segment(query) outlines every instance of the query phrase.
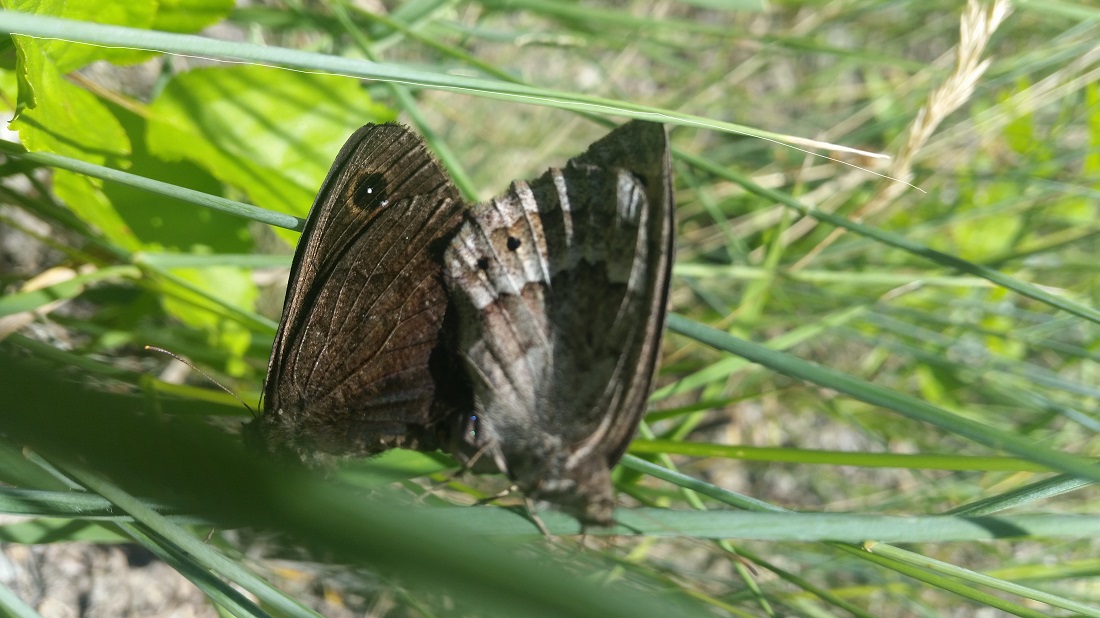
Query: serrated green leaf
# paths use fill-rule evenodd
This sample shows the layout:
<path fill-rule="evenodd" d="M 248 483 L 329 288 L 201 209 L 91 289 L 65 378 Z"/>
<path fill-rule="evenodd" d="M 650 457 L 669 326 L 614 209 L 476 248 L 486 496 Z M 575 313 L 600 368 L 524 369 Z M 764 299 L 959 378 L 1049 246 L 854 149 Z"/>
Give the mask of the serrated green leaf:
<path fill-rule="evenodd" d="M 168 164 L 151 156 L 142 146 L 146 124 L 130 112 L 119 110 L 124 122 L 96 97 L 64 79 L 45 46 L 32 39 L 21 44 L 22 75 L 35 94 L 36 105 L 26 108 L 13 124 L 28 149 L 62 154 L 89 162 L 119 165 L 125 162 L 139 175 L 180 183 L 214 194 L 221 193 L 220 183 L 194 164 Z M 203 251 L 248 252 L 253 246 L 245 221 L 222 214 L 195 210 L 177 201 L 60 170 L 54 176 L 54 191 L 80 218 L 94 226 L 115 245 L 130 251 L 170 248 L 186 252 Z M 251 341 L 245 328 L 209 312 L 199 298 L 189 303 L 186 290 L 165 297 L 165 309 L 184 323 L 206 331 L 211 346 L 230 351 L 230 372 L 239 373 L 245 369 L 240 359 Z M 208 295 L 225 299 L 242 308 L 251 308 L 258 291 L 245 272 L 231 268 L 184 272 L 180 276 Z"/>
<path fill-rule="evenodd" d="M 108 158 L 130 154 L 130 145 L 120 124 L 105 106 L 93 95 L 67 81 L 40 41 L 27 40 L 19 42 L 20 114 L 11 124 L 12 129 L 19 131 L 20 139 L 28 150 L 53 152 L 95 163 L 104 163 Z"/>
<path fill-rule="evenodd" d="M 124 2 L 104 2 L 100 0 L 6 0 L 4 7 L 25 12 L 94 22 L 98 23 L 143 28 L 152 28 L 157 8 L 157 0 L 128 0 Z M 154 52 L 117 47 L 106 47 L 81 44 L 59 39 L 35 40 L 17 36 L 17 45 L 21 46 L 33 41 L 54 62 L 61 73 L 69 73 L 98 60 L 106 60 L 116 64 L 130 64 L 143 61 L 153 56 Z"/>

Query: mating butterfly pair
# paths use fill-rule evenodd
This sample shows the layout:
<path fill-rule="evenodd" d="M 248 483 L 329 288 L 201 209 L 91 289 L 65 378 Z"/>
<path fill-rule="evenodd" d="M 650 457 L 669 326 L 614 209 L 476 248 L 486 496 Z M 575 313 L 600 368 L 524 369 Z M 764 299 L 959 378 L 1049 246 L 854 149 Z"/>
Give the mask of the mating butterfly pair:
<path fill-rule="evenodd" d="M 283 317 L 275 340 L 264 388 L 265 413 L 246 428 L 268 451 L 290 454 L 309 463 L 331 455 L 370 455 L 393 447 L 446 451 L 466 465 L 506 473 L 532 499 L 549 501 L 585 523 L 612 524 L 613 498 L 610 471 L 626 449 L 644 412 L 658 361 L 673 255 L 674 215 L 667 133 L 660 124 L 633 121 L 616 129 L 560 168 L 552 168 L 535 181 L 515 181 L 505 194 L 470 209 L 420 137 L 398 124 L 368 125 L 356 132 L 339 153 L 311 210 L 294 258 Z"/>

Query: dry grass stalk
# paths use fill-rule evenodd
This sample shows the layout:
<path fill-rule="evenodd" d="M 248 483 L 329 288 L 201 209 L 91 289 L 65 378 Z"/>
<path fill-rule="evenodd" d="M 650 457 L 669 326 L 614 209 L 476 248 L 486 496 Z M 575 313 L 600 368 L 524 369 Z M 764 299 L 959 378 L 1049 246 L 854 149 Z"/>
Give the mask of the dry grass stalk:
<path fill-rule="evenodd" d="M 978 81 L 991 63 L 990 59 L 981 60 L 981 56 L 993 34 L 1013 10 L 1007 0 L 995 0 L 986 8 L 976 0 L 969 0 L 960 22 L 960 41 L 956 49 L 956 60 L 954 68 L 941 85 L 931 92 L 926 103 L 918 112 L 910 126 L 907 139 L 895 158 L 888 175 L 901 181 L 885 181 L 873 196 L 849 217 L 858 222 L 884 210 L 909 188 L 908 182 L 912 180 L 912 164 L 917 154 L 946 117 L 961 107 L 972 95 Z M 842 229 L 836 229 L 794 265 L 793 269 L 800 269 L 846 232 Z"/>

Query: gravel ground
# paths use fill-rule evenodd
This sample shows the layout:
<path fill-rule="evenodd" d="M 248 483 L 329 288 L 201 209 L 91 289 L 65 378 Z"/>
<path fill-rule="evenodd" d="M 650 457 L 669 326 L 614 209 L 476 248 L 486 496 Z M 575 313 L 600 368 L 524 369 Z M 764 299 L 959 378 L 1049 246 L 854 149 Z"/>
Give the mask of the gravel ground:
<path fill-rule="evenodd" d="M 216 618 L 217 614 L 200 591 L 182 576 L 142 548 L 132 545 L 98 545 L 86 543 L 62 543 L 43 545 L 6 544 L 0 544 L 0 583 L 8 588 L 45 618 L 111 618 L 134 617 L 159 618 Z"/>

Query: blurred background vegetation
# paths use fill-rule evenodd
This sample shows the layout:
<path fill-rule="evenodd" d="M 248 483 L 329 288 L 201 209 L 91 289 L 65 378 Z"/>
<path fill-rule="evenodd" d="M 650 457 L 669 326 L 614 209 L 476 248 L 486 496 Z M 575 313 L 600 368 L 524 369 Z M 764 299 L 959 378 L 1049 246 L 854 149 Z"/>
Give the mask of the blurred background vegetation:
<path fill-rule="evenodd" d="M 416 615 L 485 614 L 821 616 L 1100 616 L 1100 544 L 1097 540 L 1098 364 L 1097 184 L 1100 180 L 1100 9 L 1090 2 L 639 0 L 616 1 L 130 0 L 126 2 L 2 0 L 0 56 L 0 99 L 11 121 L 0 151 L 0 514 L 6 569 L 0 569 L 0 608 L 9 615 L 47 615 L 83 597 L 86 615 L 162 615 L 183 607 L 197 615 Z M 557 538 L 540 539 L 512 496 L 492 506 L 464 506 L 505 486 L 502 478 L 447 479 L 454 463 L 433 455 L 393 452 L 321 479 L 273 469 L 241 452 L 233 434 L 249 412 L 183 365 L 142 349 L 153 344 L 183 355 L 251 402 L 258 399 L 300 221 L 339 146 L 361 124 L 399 119 L 423 134 L 473 201 L 566 160 L 627 116 L 662 120 L 672 129 L 679 229 L 669 332 L 651 413 L 616 476 L 623 527 L 582 537 L 568 518 L 542 513 Z"/>

